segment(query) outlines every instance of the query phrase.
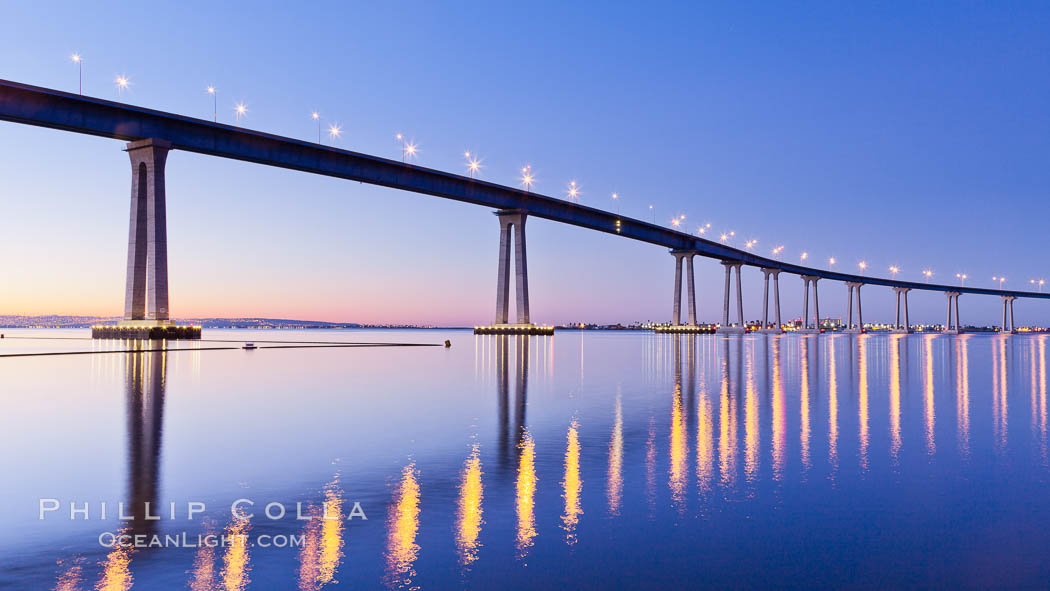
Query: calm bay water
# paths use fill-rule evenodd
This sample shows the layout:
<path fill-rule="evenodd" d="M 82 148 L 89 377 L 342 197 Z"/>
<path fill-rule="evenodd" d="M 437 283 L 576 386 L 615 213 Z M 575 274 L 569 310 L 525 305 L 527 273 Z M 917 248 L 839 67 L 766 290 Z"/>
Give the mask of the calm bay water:
<path fill-rule="evenodd" d="M 585 588 L 1046 587 L 1050 578 L 1050 475 L 1047 428 L 1047 336 L 974 335 L 754 336 L 672 336 L 643 333 L 569 332 L 537 338 L 476 337 L 466 331 L 211 331 L 200 344 L 174 343 L 185 350 L 57 356 L 0 357 L 4 410 L 0 419 L 3 525 L 0 529 L 0 588 L 59 589 Z M 115 346 L 82 339 L 86 331 L 4 331 L 0 354 L 93 351 Z M 112 549 L 99 545 L 103 531 L 196 540 L 201 533 L 234 535 L 225 546 Z M 453 347 L 239 348 L 242 341 L 442 343 L 449 338 Z M 41 499 L 57 499 L 60 508 L 38 519 Z M 240 498 L 243 508 L 255 517 L 238 520 L 229 509 Z M 138 508 L 148 501 L 162 519 L 148 521 Z M 269 503 L 288 511 L 282 519 L 263 515 Z M 126 503 L 133 520 L 118 520 L 117 503 Z M 89 509 L 70 520 L 70 503 Z M 207 507 L 189 520 L 188 503 Z"/>

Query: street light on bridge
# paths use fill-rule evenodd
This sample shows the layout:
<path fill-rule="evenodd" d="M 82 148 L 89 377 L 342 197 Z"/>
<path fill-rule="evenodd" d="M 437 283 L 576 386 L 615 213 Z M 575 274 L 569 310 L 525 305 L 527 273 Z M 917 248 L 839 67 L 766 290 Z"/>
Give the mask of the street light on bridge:
<path fill-rule="evenodd" d="M 247 109 L 245 104 L 242 102 L 236 105 L 234 111 L 235 109 L 235 115 L 237 124 L 239 124 L 239 120 L 242 116 L 246 116 Z"/>
<path fill-rule="evenodd" d="M 82 89 L 82 58 L 79 53 L 75 53 L 71 55 L 71 60 L 78 65 L 79 92 L 80 96 L 83 94 Z"/>
<path fill-rule="evenodd" d="M 321 142 L 321 126 L 320 115 L 318 111 L 313 111 L 311 114 L 312 119 L 316 120 L 317 126 L 317 130 L 318 138 L 317 143 L 320 144 Z"/>
<path fill-rule="evenodd" d="M 925 277 L 925 281 L 928 285 L 930 279 L 933 275 L 933 271 L 928 269 L 927 269 L 922 271 L 922 272 Z"/>
<path fill-rule="evenodd" d="M 334 123 L 328 128 L 328 132 L 330 137 L 330 145 L 334 146 L 334 141 L 340 136 L 341 132 L 341 128 L 338 124 Z"/>
<path fill-rule="evenodd" d="M 118 90 L 118 102 L 122 101 L 121 100 L 121 91 L 126 88 L 130 87 L 130 82 L 129 78 L 123 75 L 118 75 L 115 80 L 116 85 Z"/>
<path fill-rule="evenodd" d="M 206 90 L 208 94 L 213 95 L 213 122 L 217 122 L 217 89 L 213 86 L 208 86 Z"/>
<path fill-rule="evenodd" d="M 968 275 L 964 273 L 957 273 L 956 276 L 960 281 L 960 285 L 963 286 L 965 285 L 965 281 L 968 277 Z"/>
<path fill-rule="evenodd" d="M 611 196 L 612 199 L 616 205 L 617 209 L 617 214 L 618 216 L 620 212 L 619 205 L 619 197 L 618 193 L 614 192 Z"/>
<path fill-rule="evenodd" d="M 895 266 L 890 266 L 889 269 L 890 270 L 892 279 L 895 279 L 896 275 L 899 271 L 899 267 Z"/>
<path fill-rule="evenodd" d="M 1005 280 L 1006 280 L 1005 277 L 999 276 L 1000 277 L 993 276 L 991 280 L 996 281 L 999 283 L 999 289 L 1002 290 L 1002 285 Z"/>
<path fill-rule="evenodd" d="M 521 170 L 521 176 L 520 178 L 521 184 L 526 191 L 526 192 L 530 192 L 531 188 L 536 180 L 534 175 L 531 170 L 531 165 L 525 165 Z"/>
<path fill-rule="evenodd" d="M 805 252 L 805 251 L 801 253 L 800 257 L 800 261 L 803 262 L 807 260 L 808 258 L 808 252 Z"/>
<path fill-rule="evenodd" d="M 579 188 L 575 180 L 569 182 L 567 193 L 568 198 L 572 201 L 578 203 L 578 199 L 580 192 Z"/>
<path fill-rule="evenodd" d="M 864 276 L 865 271 L 867 267 L 867 265 L 866 261 L 860 261 L 858 265 L 859 266 L 861 275 Z"/>
<path fill-rule="evenodd" d="M 479 173 L 481 166 L 482 168 L 481 161 L 476 155 L 472 155 L 468 150 L 464 154 L 467 161 L 468 172 L 471 179 L 475 178 L 475 174 Z"/>
<path fill-rule="evenodd" d="M 403 162 L 405 162 L 409 159 L 416 157 L 419 151 L 417 143 L 411 142 L 405 142 L 403 150 Z"/>
<path fill-rule="evenodd" d="M 1037 280 L 1033 279 L 1029 281 L 1031 282 L 1030 283 L 1038 286 L 1038 290 L 1040 294 L 1042 292 L 1042 288 L 1045 283 L 1045 280 L 1041 279 Z"/>
<path fill-rule="evenodd" d="M 829 269 L 833 270 L 833 268 L 836 263 L 836 259 L 833 255 L 832 257 L 829 257 Z"/>

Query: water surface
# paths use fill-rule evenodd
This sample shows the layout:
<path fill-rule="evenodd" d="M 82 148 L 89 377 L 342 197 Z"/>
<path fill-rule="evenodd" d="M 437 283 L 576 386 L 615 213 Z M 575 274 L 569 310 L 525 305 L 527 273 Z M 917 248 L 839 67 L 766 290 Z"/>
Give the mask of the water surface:
<path fill-rule="evenodd" d="M 155 589 L 500 588 L 1043 587 L 1050 578 L 1050 476 L 1047 443 L 1047 337 L 978 335 L 671 336 L 634 332 L 560 332 L 552 337 L 475 337 L 467 331 L 205 331 L 206 342 L 171 344 L 181 350 L 113 353 L 116 345 L 83 339 L 86 331 L 4 331 L 0 354 L 97 351 L 86 355 L 0 357 L 5 412 L 0 419 L 3 525 L 0 531 L 0 587 L 16 589 Z M 102 532 L 160 536 L 235 535 L 227 546 L 109 549 L 98 544 Z M 453 347 L 239 348 L 242 341 L 442 343 L 449 338 Z M 254 502 L 252 519 L 236 519 L 229 507 L 239 498 Z M 39 519 L 40 498 L 59 500 L 61 508 Z M 89 519 L 69 519 L 69 505 L 87 502 Z M 262 514 L 270 502 L 288 511 L 277 520 Z M 138 508 L 148 501 L 163 517 L 151 521 Z M 188 502 L 204 503 L 207 511 L 188 519 Z M 288 535 L 299 541 L 292 547 L 272 547 Z M 117 503 L 125 503 L 130 519 L 118 519 Z"/>

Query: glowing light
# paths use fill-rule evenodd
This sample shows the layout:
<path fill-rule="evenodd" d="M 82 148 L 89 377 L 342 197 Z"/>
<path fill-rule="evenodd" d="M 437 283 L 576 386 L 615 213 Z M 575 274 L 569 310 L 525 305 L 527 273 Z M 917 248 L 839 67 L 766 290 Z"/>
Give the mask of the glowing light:
<path fill-rule="evenodd" d="M 808 258 L 808 252 L 802 252 L 800 256 L 800 260 L 803 261 L 807 260 Z"/>
<path fill-rule="evenodd" d="M 120 75 L 116 77 L 115 81 L 118 91 L 118 102 L 121 98 L 121 91 L 129 87 L 131 83 L 128 77 Z"/>
<path fill-rule="evenodd" d="M 724 233 L 720 235 L 720 242 L 724 243 L 727 242 L 728 238 L 728 235 Z"/>
<path fill-rule="evenodd" d="M 899 268 L 896 266 L 890 266 L 889 269 L 893 278 L 895 279 L 896 274 L 899 272 Z"/>
<path fill-rule="evenodd" d="M 934 274 L 932 270 L 927 269 L 922 272 L 925 278 L 925 282 L 928 283 L 933 274 Z"/>
<path fill-rule="evenodd" d="M 420 507 L 420 489 L 414 462 L 404 467 L 400 484 L 396 494 L 395 504 L 391 507 L 388 520 L 388 535 L 386 556 L 388 575 L 395 587 L 405 588 L 411 585 L 415 577 L 414 563 L 419 554 L 420 546 L 415 542 L 419 527 Z"/>
<path fill-rule="evenodd" d="M 469 151 L 464 153 L 467 160 L 467 167 L 469 176 L 473 179 L 475 175 L 479 173 L 482 167 L 481 160 L 475 155 L 472 156 Z"/>
<path fill-rule="evenodd" d="M 968 277 L 968 275 L 964 273 L 956 273 L 956 277 L 960 280 L 960 285 L 965 285 L 965 281 Z"/>
<path fill-rule="evenodd" d="M 538 479 L 535 470 L 535 445 L 531 435 L 525 430 L 522 435 L 522 440 L 519 446 L 520 452 L 518 475 L 516 484 L 517 546 L 519 558 L 524 558 L 533 544 L 537 533 L 535 527 L 535 496 Z"/>
<path fill-rule="evenodd" d="M 866 261 L 860 261 L 858 265 L 862 273 L 863 273 L 865 269 L 866 271 L 867 265 Z"/>
<path fill-rule="evenodd" d="M 245 103 L 238 103 L 235 107 L 235 114 L 236 120 L 239 124 L 239 120 L 242 116 L 246 116 L 247 110 Z"/>
<path fill-rule="evenodd" d="M 621 506 L 623 486 L 623 453 L 624 443 L 622 403 L 621 399 L 618 395 L 616 402 L 614 424 L 609 449 L 609 459 L 607 492 L 609 511 L 611 515 L 619 515 Z"/>
<path fill-rule="evenodd" d="M 472 451 L 464 464 L 461 474 L 456 530 L 456 542 L 460 557 L 461 564 L 465 566 L 477 561 L 480 544 L 478 540 L 483 522 L 482 515 L 483 489 L 482 474 L 479 446 L 474 444 Z"/>
<path fill-rule="evenodd" d="M 132 587 L 133 576 L 130 570 L 131 554 L 131 548 L 118 545 L 114 546 L 107 556 L 104 564 L 104 568 L 101 580 L 97 584 L 95 588 L 100 591 L 126 591 Z M 121 531 L 122 535 L 127 531 Z"/>
<path fill-rule="evenodd" d="M 578 434 L 578 422 L 574 419 L 570 425 L 567 436 L 567 447 L 565 455 L 565 474 L 563 482 L 564 498 L 564 513 L 562 517 L 563 527 L 567 532 L 566 541 L 569 546 L 574 545 L 577 540 L 575 530 L 579 520 L 579 516 L 582 512 L 580 497 L 582 489 L 582 480 L 580 474 L 580 446 Z"/>
<path fill-rule="evenodd" d="M 330 139 L 332 145 L 334 145 L 334 141 L 339 137 L 342 131 L 340 125 L 333 123 L 328 127 L 328 132 Z"/>
<path fill-rule="evenodd" d="M 526 165 L 521 170 L 520 182 L 522 186 L 526 191 L 530 191 L 536 180 L 535 174 L 531 171 L 531 165 Z"/>
<path fill-rule="evenodd" d="M 999 287 L 1000 291 L 1002 289 L 1002 285 L 1003 283 L 1006 279 L 1005 277 L 999 276 L 1000 277 L 993 276 L 991 280 L 996 281 L 999 283 Z"/>
<path fill-rule="evenodd" d="M 836 258 L 834 257 L 830 257 L 829 260 L 829 266 L 834 266 L 836 263 Z"/>
<path fill-rule="evenodd" d="M 208 86 L 207 89 L 207 93 L 210 94 L 214 94 L 217 92 L 216 91 L 215 87 L 211 86 Z M 315 119 L 316 117 L 316 112 L 315 114 Z"/>
<path fill-rule="evenodd" d="M 687 483 L 686 479 L 688 462 L 687 426 L 685 416 L 686 409 L 683 408 L 680 379 L 676 379 L 672 400 L 671 419 L 669 438 L 669 479 L 668 483 L 671 493 L 672 502 L 680 512 L 684 510 L 685 495 Z"/>
<path fill-rule="evenodd" d="M 80 63 L 81 61 L 81 57 L 79 54 L 75 53 L 71 56 L 72 61 L 76 63 Z"/>
<path fill-rule="evenodd" d="M 412 142 L 406 142 L 404 146 L 404 158 L 409 159 L 416 157 L 419 152 L 418 145 Z"/>
<path fill-rule="evenodd" d="M 241 591 L 246 588 L 250 580 L 248 576 L 250 568 L 248 533 L 251 526 L 247 519 L 235 518 L 227 527 L 224 533 L 231 541 L 227 546 L 226 554 L 224 556 L 224 568 L 222 574 L 223 587 L 228 591 Z"/>
<path fill-rule="evenodd" d="M 578 198 L 580 194 L 580 191 L 576 181 L 571 181 L 568 186 L 567 195 L 571 201 L 578 202 Z"/>

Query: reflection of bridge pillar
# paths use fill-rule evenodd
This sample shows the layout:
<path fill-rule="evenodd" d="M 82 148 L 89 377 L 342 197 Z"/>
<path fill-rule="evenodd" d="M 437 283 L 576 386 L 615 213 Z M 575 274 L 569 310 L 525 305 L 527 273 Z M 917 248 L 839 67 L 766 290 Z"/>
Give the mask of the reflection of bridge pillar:
<path fill-rule="evenodd" d="M 763 306 L 762 327 L 761 332 L 777 334 L 782 333 L 782 324 L 780 307 L 779 288 L 779 276 L 780 270 L 772 268 L 761 268 L 764 275 L 764 285 Z M 769 293 L 770 275 L 773 279 L 773 290 L 775 317 L 775 325 L 770 328 L 769 321 Z"/>
<path fill-rule="evenodd" d="M 943 332 L 949 334 L 962 334 L 961 323 L 959 319 L 959 308 L 958 299 L 961 292 L 946 292 L 947 300 L 947 317 L 945 326 Z M 954 325 L 953 322 L 953 310 L 954 312 Z"/>
<path fill-rule="evenodd" d="M 819 301 L 818 296 L 818 288 L 817 283 L 820 278 L 819 276 L 803 275 L 801 277 L 804 283 L 803 318 L 802 329 L 798 332 L 807 333 L 820 333 L 820 328 Z M 813 328 L 810 328 L 809 321 L 809 302 L 810 286 L 812 286 L 815 322 Z"/>
<path fill-rule="evenodd" d="M 511 444 L 519 452 L 525 430 L 530 339 L 526 336 L 494 335 L 497 350 L 496 359 L 497 388 L 499 411 L 499 445 L 501 468 L 508 469 L 513 468 L 511 448 Z M 516 368 L 514 395 L 513 435 L 511 432 L 510 401 L 510 372 L 512 367 Z M 515 354 L 513 361 L 509 355 L 509 342 L 514 338 Z"/>
<path fill-rule="evenodd" d="M 129 143 L 126 148 L 132 164 L 132 188 L 125 307 L 124 320 L 148 320 L 165 321 L 169 319 L 166 228 L 165 179 L 164 173 L 167 153 L 171 148 L 171 143 L 155 139 L 147 139 Z"/>
<path fill-rule="evenodd" d="M 157 520 L 146 519 L 147 511 L 146 503 L 149 503 L 148 515 L 159 516 L 164 512 L 157 505 L 159 466 L 165 390 L 165 353 L 161 351 L 141 352 L 126 355 L 125 382 L 127 425 L 129 505 L 125 512 L 133 517 L 130 526 L 133 533 L 153 533 Z"/>
<path fill-rule="evenodd" d="M 908 302 L 908 294 L 912 288 L 898 287 L 892 288 L 896 295 L 896 313 L 893 333 L 911 333 Z M 903 326 L 901 320 L 902 300 L 903 298 Z"/>
<path fill-rule="evenodd" d="M 732 261 L 723 261 L 722 264 L 726 269 L 724 300 L 723 317 L 721 325 L 717 328 L 716 332 L 720 333 L 735 334 L 745 333 L 746 329 L 745 322 L 743 318 L 742 293 L 741 280 L 741 268 L 743 263 Z M 730 324 L 730 313 L 731 279 L 733 268 L 736 272 L 736 284 L 737 318 L 739 325 L 735 326 Z"/>

